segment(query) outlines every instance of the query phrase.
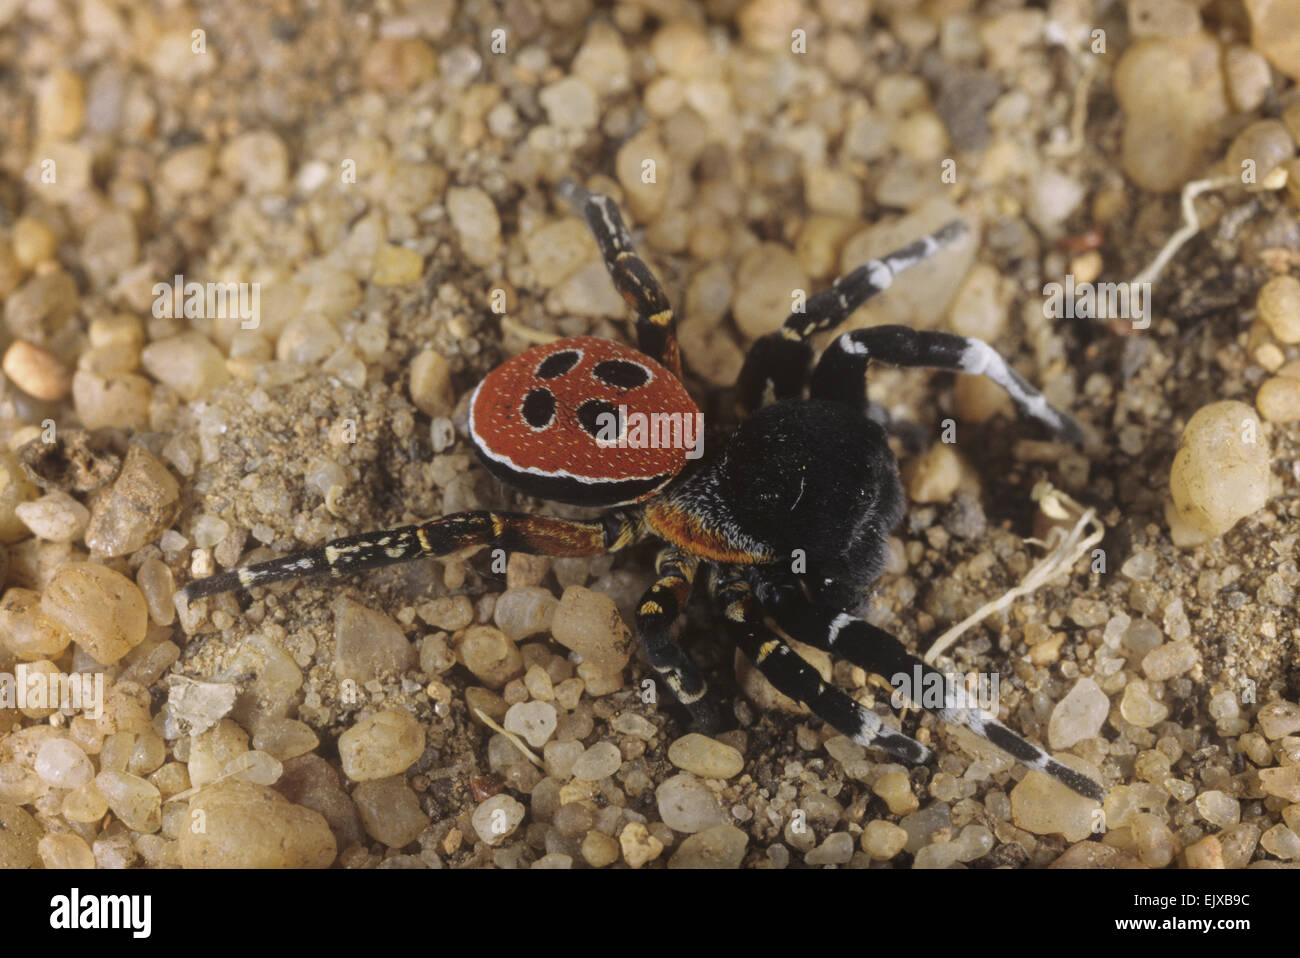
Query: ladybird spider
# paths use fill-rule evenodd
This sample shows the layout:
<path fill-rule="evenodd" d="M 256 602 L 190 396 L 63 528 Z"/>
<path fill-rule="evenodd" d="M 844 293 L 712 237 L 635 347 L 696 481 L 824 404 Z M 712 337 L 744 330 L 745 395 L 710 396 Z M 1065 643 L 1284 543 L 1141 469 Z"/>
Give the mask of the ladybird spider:
<path fill-rule="evenodd" d="M 905 509 L 895 457 L 866 397 L 865 371 L 869 360 L 982 374 L 1004 388 L 1024 416 L 1040 421 L 1063 440 L 1082 441 L 1078 423 L 1053 407 L 985 342 L 944 332 L 880 325 L 841 334 L 812 367 L 811 335 L 837 326 L 897 276 L 966 232 L 961 220 L 844 275 L 749 349 L 736 386 L 741 424 L 700 453 L 699 413 L 683 385 L 674 318 L 665 293 L 637 253 L 612 200 L 565 180 L 558 192 L 586 219 L 616 288 L 637 313 L 637 348 L 594 337 L 572 337 L 527 349 L 487 374 L 470 399 L 469 437 L 486 470 L 524 493 L 563 503 L 610 508 L 595 519 L 565 519 L 513 512 L 474 511 L 438 518 L 422 524 L 338 539 L 308 551 L 195 580 L 183 590 L 183 600 L 319 573 L 342 574 L 482 546 L 549 556 L 592 556 L 625 548 L 649 533 L 667 543 L 655 562 L 658 579 L 641 600 L 635 616 L 636 635 L 650 663 L 705 732 L 720 726 L 702 674 L 674 640 L 674 629 L 702 566 L 711 567 L 710 592 L 723 609 L 724 628 L 772 684 L 851 739 L 914 763 L 927 762 L 931 752 L 818 675 L 766 621 L 769 616 L 783 632 L 881 676 L 921 675 L 923 687 L 943 690 L 942 703 L 921 701 L 943 720 L 964 725 L 1030 767 L 1040 769 L 1082 795 L 1099 800 L 1105 794 L 1096 782 L 1045 753 L 979 708 L 968 707 L 957 684 L 910 653 L 898 639 L 855 614 L 885 565 L 886 541 Z"/>

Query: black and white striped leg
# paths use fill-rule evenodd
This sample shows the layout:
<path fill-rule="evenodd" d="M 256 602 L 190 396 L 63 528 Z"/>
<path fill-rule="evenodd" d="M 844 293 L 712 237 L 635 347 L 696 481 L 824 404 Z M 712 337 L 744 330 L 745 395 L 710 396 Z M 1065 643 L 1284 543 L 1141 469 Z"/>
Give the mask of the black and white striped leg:
<path fill-rule="evenodd" d="M 673 312 L 664 291 L 645 262 L 636 254 L 632 240 L 615 203 L 607 196 L 590 191 L 573 181 L 565 179 L 558 186 L 558 192 L 586 221 L 597 242 L 607 269 L 618 292 L 636 310 L 638 348 L 662 364 L 680 380 L 682 373 Z"/>
<path fill-rule="evenodd" d="M 1078 423 L 1071 417 L 1052 406 L 1040 392 L 1014 370 L 996 350 L 983 341 L 942 331 L 918 330 L 899 325 L 883 325 L 847 332 L 836 338 L 823 354 L 812 376 L 810 393 L 813 397 L 849 403 L 857 408 L 866 408 L 866 366 L 872 360 L 902 367 L 930 367 L 986 376 L 1006 390 L 1023 416 L 1040 421 L 1065 441 L 1081 443 L 1084 437 Z"/>
<path fill-rule="evenodd" d="M 1085 797 L 1101 801 L 1106 793 L 1098 783 L 1055 759 L 998 721 L 995 716 L 980 709 L 972 696 L 950 678 L 911 654 L 895 636 L 855 616 L 812 605 L 796 587 L 760 588 L 765 608 L 786 632 L 811 645 L 826 650 L 870 672 L 887 678 L 893 686 L 946 722 L 963 725 L 1029 767 L 1044 772 Z"/>
<path fill-rule="evenodd" d="M 661 551 L 657 557 L 656 570 L 659 578 L 644 595 L 636 610 L 636 626 L 638 639 L 645 651 L 650 664 L 661 676 L 673 694 L 687 709 L 697 727 L 707 735 L 720 730 L 720 718 L 708 692 L 707 683 L 699 669 L 674 639 L 674 628 L 689 599 L 700 564 L 699 558 L 671 547 Z"/>
<path fill-rule="evenodd" d="M 935 232 L 882 257 L 871 261 L 835 280 L 830 288 L 808 298 L 803 311 L 790 314 L 779 331 L 760 337 L 751 347 L 745 359 L 737 384 L 737 402 L 745 413 L 757 409 L 770 388 L 776 398 L 787 398 L 792 382 L 805 383 L 812 352 L 805 341 L 816 333 L 835 328 L 870 298 L 888 288 L 898 274 L 923 261 L 967 233 L 966 223 L 956 219 Z"/>
<path fill-rule="evenodd" d="M 725 566 L 714 581 L 714 597 L 722 605 L 725 626 L 741 650 L 777 690 L 805 704 L 813 713 L 861 745 L 877 747 L 910 763 L 919 764 L 930 760 L 929 749 L 907 736 L 885 726 L 880 717 L 855 701 L 844 691 L 823 681 L 817 670 L 806 662 L 764 623 L 764 612 L 752 592 L 743 570 Z"/>
<path fill-rule="evenodd" d="M 416 525 L 346 537 L 283 558 L 250 565 L 192 582 L 183 589 L 185 600 L 291 579 L 324 574 L 338 576 L 427 557 L 444 557 L 470 547 L 484 545 L 528 554 L 559 556 L 592 556 L 622 549 L 636 541 L 643 529 L 638 512 L 615 510 L 591 520 L 561 519 L 520 513 L 479 511 L 462 513 Z"/>

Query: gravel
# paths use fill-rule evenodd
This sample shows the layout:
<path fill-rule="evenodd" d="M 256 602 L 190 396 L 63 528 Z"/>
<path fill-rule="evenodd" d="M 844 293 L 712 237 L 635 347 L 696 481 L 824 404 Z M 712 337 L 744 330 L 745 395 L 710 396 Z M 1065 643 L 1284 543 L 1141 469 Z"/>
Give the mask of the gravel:
<path fill-rule="evenodd" d="M 9 867 L 1175 867 L 1295 866 L 1300 855 L 1300 707 L 1294 682 L 1296 469 L 1300 412 L 1300 282 L 1296 280 L 1300 51 L 1294 5 L 1251 0 L 1226 41 L 1218 8 L 1172 0 L 1133 3 L 1094 74 L 1080 73 L 1094 4 L 1008 5 L 943 19 L 926 9 L 894 15 L 863 2 L 720 4 L 693 19 L 523 1 L 505 5 L 508 54 L 487 56 L 473 9 L 448 3 L 350 21 L 327 3 L 307 30 L 240 2 L 241 42 L 195 58 L 189 29 L 125 17 L 53 22 L 40 4 L 6 12 L 4 56 L 12 78 L 0 166 L 12 186 L 0 230 L 0 673 L 103 678 L 104 713 L 0 700 L 0 866 Z M 177 608 L 175 590 L 193 578 L 344 536 L 465 509 L 539 509 L 486 477 L 465 444 L 467 395 L 488 369 L 527 344 L 517 331 L 628 338 L 628 308 L 609 282 L 588 230 L 553 195 L 565 175 L 616 195 L 641 250 L 677 307 L 690 389 L 717 416 L 749 344 L 836 276 L 959 215 L 972 231 L 854 315 L 845 328 L 889 321 L 986 337 L 1090 434 L 1081 452 L 1038 441 L 985 379 L 873 369 L 871 398 L 920 429 L 917 455 L 900 442 L 910 515 L 895 533 L 869 616 L 915 650 L 1025 577 L 1053 521 L 1028 496 L 1043 476 L 1097 510 L 1107 535 L 1074 569 L 966 633 L 941 666 L 1000 677 L 1000 718 L 1108 784 L 1101 809 L 956 728 L 909 714 L 903 727 L 936 750 L 934 765 L 907 769 L 825 727 L 719 643 L 698 598 L 681 636 L 727 708 L 728 730 L 706 738 L 686 725 L 632 640 L 633 608 L 653 577 L 653 547 L 637 545 L 613 557 L 536 559 L 481 550 L 340 580 L 293 583 Z M 1205 234 L 1180 249 L 1153 281 L 1153 324 L 1138 331 L 1123 317 L 1049 317 L 1038 291 L 1062 278 L 1119 283 L 1138 274 L 1179 223 L 1178 193 L 1192 178 L 1249 169 L 1254 181 L 1197 200 Z M 252 325 L 174 292 L 176 278 L 258 284 L 260 310 Z M 887 693 L 846 662 L 796 644 L 826 679 L 885 716 Z M 960 195 L 932 176 L 957 147 Z M 478 713 L 540 753 L 539 769 Z M 58 178 L 36 183 L 31 157 L 53 161 Z M 808 54 L 790 56 L 794 29 L 806 30 Z"/>

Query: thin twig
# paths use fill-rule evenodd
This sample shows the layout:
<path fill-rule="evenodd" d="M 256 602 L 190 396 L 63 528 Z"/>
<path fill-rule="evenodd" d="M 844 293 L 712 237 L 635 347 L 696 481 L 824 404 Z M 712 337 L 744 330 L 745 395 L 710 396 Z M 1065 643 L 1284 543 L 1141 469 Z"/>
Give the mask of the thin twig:
<path fill-rule="evenodd" d="M 1050 517 L 1057 519 L 1077 518 L 1073 528 L 1029 571 L 1021 582 L 998 598 L 981 606 L 978 610 L 940 636 L 924 655 L 924 660 L 931 665 L 965 632 L 992 614 L 1006 609 L 1018 598 L 1032 593 L 1058 576 L 1068 572 L 1078 558 L 1086 554 L 1104 536 L 1104 528 L 1092 508 L 1085 509 L 1071 497 L 1044 481 L 1038 484 L 1033 491 L 1033 498 L 1039 501 L 1041 510 Z M 1090 523 L 1095 527 L 1086 538 L 1082 538 L 1084 530 Z"/>
<path fill-rule="evenodd" d="M 506 737 L 527 758 L 540 768 L 545 769 L 543 761 L 539 758 L 513 733 L 500 726 L 481 709 L 475 707 L 474 712 L 482 722 L 490 728 Z"/>

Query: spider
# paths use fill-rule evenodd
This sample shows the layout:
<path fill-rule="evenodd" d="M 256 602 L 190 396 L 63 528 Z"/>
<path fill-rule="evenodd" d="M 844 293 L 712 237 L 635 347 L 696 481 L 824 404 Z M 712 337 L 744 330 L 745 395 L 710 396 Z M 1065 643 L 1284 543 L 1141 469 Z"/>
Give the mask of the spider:
<path fill-rule="evenodd" d="M 339 575 L 424 557 L 441 557 L 478 545 L 548 556 L 593 556 L 626 548 L 649 534 L 666 543 L 655 561 L 657 580 L 643 596 L 635 615 L 636 635 L 650 663 L 703 732 L 718 731 L 721 722 L 700 670 L 675 642 L 675 629 L 701 568 L 710 568 L 709 587 L 727 633 L 772 684 L 849 738 L 915 764 L 929 761 L 931 751 L 822 678 L 768 623 L 769 618 L 786 634 L 884 677 L 921 675 L 923 686 L 942 690 L 942 702 L 920 702 L 943 720 L 965 726 L 1024 763 L 1094 800 L 1105 796 L 1097 782 L 1053 758 L 981 709 L 966 705 L 958 683 L 911 654 L 897 638 L 858 616 L 864 592 L 884 571 L 887 539 L 905 509 L 895 457 L 865 387 L 869 360 L 982 374 L 1004 388 L 1021 412 L 1069 442 L 1082 442 L 1081 430 L 981 340 L 891 324 L 838 335 L 813 368 L 812 334 L 832 329 L 902 272 L 966 233 L 960 220 L 844 275 L 788 317 L 780 330 L 757 339 L 743 362 L 736 389 L 741 421 L 731 434 L 701 436 L 696 428 L 703 418 L 684 387 L 674 319 L 666 294 L 637 253 L 617 207 L 608 197 L 565 180 L 558 192 L 587 221 L 616 288 L 637 314 L 637 348 L 592 336 L 571 337 L 527 349 L 494 369 L 480 382 L 470 401 L 469 436 L 487 471 L 523 493 L 562 503 L 606 508 L 596 519 L 567 519 L 516 512 L 474 511 L 436 518 L 422 524 L 337 539 L 315 549 L 197 579 L 183 589 L 183 600 L 320 573 Z"/>

